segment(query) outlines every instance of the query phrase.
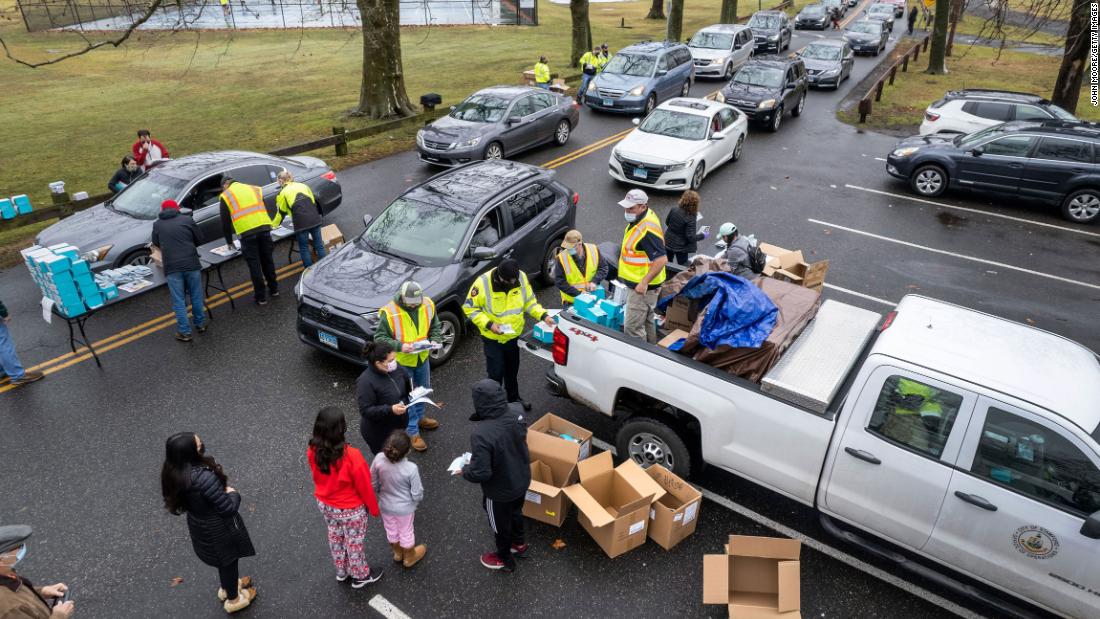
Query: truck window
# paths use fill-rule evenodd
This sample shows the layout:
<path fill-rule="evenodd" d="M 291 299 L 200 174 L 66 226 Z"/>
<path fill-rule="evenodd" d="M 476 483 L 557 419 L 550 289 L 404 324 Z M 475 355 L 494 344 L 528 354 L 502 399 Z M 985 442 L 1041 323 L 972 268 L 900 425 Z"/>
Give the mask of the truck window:
<path fill-rule="evenodd" d="M 1006 487 L 1029 497 L 1082 517 L 1100 510 L 1100 470 L 1085 454 L 1068 439 L 1055 429 L 1006 411 L 991 407 L 988 411 L 971 472 L 987 481 Z"/>
<path fill-rule="evenodd" d="M 942 453 L 963 399 L 960 395 L 930 386 L 908 377 L 893 375 L 886 380 L 877 400 L 868 430 L 890 441 L 938 459 Z"/>

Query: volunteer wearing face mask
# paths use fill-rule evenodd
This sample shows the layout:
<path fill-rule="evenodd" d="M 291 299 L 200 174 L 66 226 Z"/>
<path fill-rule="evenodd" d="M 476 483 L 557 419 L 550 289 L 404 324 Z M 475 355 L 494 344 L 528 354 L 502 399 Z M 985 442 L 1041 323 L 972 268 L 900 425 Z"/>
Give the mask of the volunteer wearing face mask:
<path fill-rule="evenodd" d="M 600 255 L 596 244 L 583 243 L 582 234 L 577 230 L 570 230 L 565 236 L 561 245 L 562 249 L 555 262 L 553 272 L 555 283 L 559 290 L 564 304 L 571 304 L 576 295 L 594 290 L 607 276 L 609 265 Z"/>
<path fill-rule="evenodd" d="M 369 364 L 357 380 L 357 402 L 361 416 L 360 433 L 373 454 L 380 453 L 387 437 L 395 430 L 406 430 L 408 423 L 407 404 L 411 386 L 409 376 L 398 364 L 395 352 L 389 344 L 370 340 L 365 347 L 365 357 Z"/>
<path fill-rule="evenodd" d="M 654 311 L 660 286 L 666 279 L 665 267 L 668 262 L 664 240 L 664 234 L 659 218 L 648 206 L 648 195 L 640 189 L 632 189 L 619 204 L 623 209 L 627 223 L 621 248 L 618 269 L 618 279 L 634 291 L 627 296 L 624 320 L 624 332 L 628 335 L 645 339 L 650 343 L 657 343 Z"/>
<path fill-rule="evenodd" d="M 25 525 L 0 526 L 0 617 L 15 617 L 33 619 L 41 619 L 54 618 L 65 619 L 72 616 L 74 611 L 74 603 L 70 601 L 55 604 L 55 599 L 63 596 L 68 589 L 66 585 L 61 583 L 35 588 L 31 582 L 17 574 L 13 568 L 27 555 L 27 540 L 32 534 L 32 527 Z"/>
<path fill-rule="evenodd" d="M 116 171 L 108 183 L 108 189 L 113 193 L 117 194 L 141 175 L 142 171 L 133 156 L 127 155 L 122 159 L 120 169 Z"/>

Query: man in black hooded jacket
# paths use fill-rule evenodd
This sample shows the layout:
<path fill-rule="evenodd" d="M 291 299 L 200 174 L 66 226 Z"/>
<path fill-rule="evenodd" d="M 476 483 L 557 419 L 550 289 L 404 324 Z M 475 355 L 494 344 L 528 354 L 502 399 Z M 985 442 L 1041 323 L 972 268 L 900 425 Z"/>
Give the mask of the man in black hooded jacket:
<path fill-rule="evenodd" d="M 530 458 L 526 442 L 526 425 L 520 403 L 508 403 L 505 391 L 499 383 L 490 379 L 482 379 L 473 386 L 474 413 L 469 420 L 477 422 L 471 433 L 471 460 L 460 473 L 468 481 L 481 484 L 483 495 L 483 506 L 495 536 L 496 551 L 481 555 L 481 564 L 492 570 L 514 571 L 516 564 L 514 555 L 525 559 L 527 548 L 524 533 L 523 505 L 530 480 Z"/>

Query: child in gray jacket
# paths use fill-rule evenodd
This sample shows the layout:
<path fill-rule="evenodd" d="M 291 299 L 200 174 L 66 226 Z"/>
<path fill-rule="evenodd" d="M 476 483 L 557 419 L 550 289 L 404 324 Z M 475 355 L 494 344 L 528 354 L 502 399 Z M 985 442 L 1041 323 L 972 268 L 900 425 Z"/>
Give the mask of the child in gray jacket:
<path fill-rule="evenodd" d="M 411 446 L 411 440 L 403 430 L 394 430 L 385 442 L 382 451 L 374 457 L 370 469 L 372 484 L 379 503 L 383 524 L 393 552 L 394 561 L 402 563 L 405 568 L 410 568 L 426 555 L 426 544 L 415 545 L 414 522 L 415 511 L 423 496 L 423 489 L 417 465 L 406 458 Z"/>

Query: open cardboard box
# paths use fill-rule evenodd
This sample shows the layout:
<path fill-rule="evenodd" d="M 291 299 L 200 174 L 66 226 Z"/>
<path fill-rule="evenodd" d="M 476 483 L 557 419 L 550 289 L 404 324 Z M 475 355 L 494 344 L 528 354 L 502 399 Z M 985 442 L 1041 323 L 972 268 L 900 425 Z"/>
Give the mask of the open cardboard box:
<path fill-rule="evenodd" d="M 807 288 L 818 289 L 822 287 L 829 267 L 829 260 L 824 260 L 812 263 L 806 263 L 801 250 L 792 251 L 766 243 L 760 243 L 759 247 L 768 258 L 762 275 L 788 281 Z"/>
<path fill-rule="evenodd" d="M 527 432 L 527 442 L 531 460 L 531 480 L 523 508 L 523 513 L 526 517 L 558 527 L 562 525 L 572 504 L 569 498 L 561 489 L 577 482 L 577 466 L 576 451 L 580 448 L 577 444 L 539 432 Z"/>
<path fill-rule="evenodd" d="M 702 500 L 702 495 L 700 491 L 659 464 L 653 464 L 645 472 L 667 492 L 650 507 L 650 520 L 648 530 L 648 537 L 668 551 L 695 531 Z"/>
<path fill-rule="evenodd" d="M 701 299 L 692 299 L 679 295 L 673 298 L 673 300 L 666 309 L 665 316 L 665 326 L 667 329 L 674 330 L 678 329 L 688 331 L 692 329 L 700 311 L 701 305 Z"/>
<path fill-rule="evenodd" d="M 555 449 L 555 453 L 560 453 L 564 457 L 570 457 L 574 463 L 588 458 L 591 452 L 591 446 L 592 432 L 551 413 L 547 413 L 528 427 L 528 433 L 537 432 L 548 436 L 560 444 L 560 448 Z M 562 435 L 572 436 L 576 442 L 561 438 Z M 530 446 L 530 438 L 527 442 Z"/>
<path fill-rule="evenodd" d="M 780 617 L 784 619 L 800 619 L 800 542 L 790 539 L 731 535 L 723 555 L 704 555 L 703 578 L 703 604 L 726 604 L 730 618 L 749 618 Z"/>
<path fill-rule="evenodd" d="M 578 508 L 580 523 L 609 557 L 613 558 L 643 544 L 647 536 L 649 509 L 652 503 L 662 497 L 666 492 L 645 471 L 632 460 L 627 460 L 614 469 L 611 452 L 604 452 L 578 463 L 579 483 L 567 487 L 562 490 Z"/>

